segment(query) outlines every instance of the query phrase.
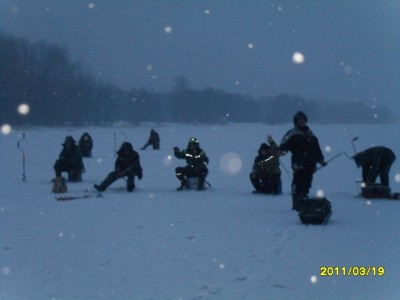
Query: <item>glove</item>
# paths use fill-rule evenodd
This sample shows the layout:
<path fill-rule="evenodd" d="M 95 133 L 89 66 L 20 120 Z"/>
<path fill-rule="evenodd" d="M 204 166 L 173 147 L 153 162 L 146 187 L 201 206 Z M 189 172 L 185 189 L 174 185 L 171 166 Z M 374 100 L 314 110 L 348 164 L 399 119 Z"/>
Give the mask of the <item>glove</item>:
<path fill-rule="evenodd" d="M 322 167 L 323 167 L 327 166 L 327 162 L 326 162 L 323 160 L 319 162 Z"/>
<path fill-rule="evenodd" d="M 137 175 L 139 180 L 141 180 L 143 177 L 142 173 L 140 173 Z"/>
<path fill-rule="evenodd" d="M 179 152 L 179 148 L 175 146 L 174 149 L 173 147 L 174 152 Z"/>

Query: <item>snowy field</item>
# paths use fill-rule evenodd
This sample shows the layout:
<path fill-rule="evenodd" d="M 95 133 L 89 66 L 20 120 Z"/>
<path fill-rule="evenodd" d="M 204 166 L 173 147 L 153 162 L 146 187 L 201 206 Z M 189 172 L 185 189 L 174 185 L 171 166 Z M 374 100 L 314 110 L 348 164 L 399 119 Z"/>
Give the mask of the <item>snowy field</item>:
<path fill-rule="evenodd" d="M 34 128 L 16 129 L 9 134 L 0 134 L 1 151 L 0 200 L 0 299 L 5 300 L 177 299 L 400 299 L 400 246 L 399 231 L 400 201 L 380 200 L 367 201 L 357 196 L 360 191 L 356 182 L 362 175 L 353 162 L 342 155 L 315 174 L 311 195 L 323 194 L 332 202 L 333 214 L 327 225 L 302 225 L 295 211 L 291 211 L 290 176 L 290 154 L 281 159 L 283 194 L 278 196 L 254 195 L 248 176 L 259 146 L 270 133 L 278 143 L 291 124 L 275 126 L 256 124 L 237 124 L 206 126 L 164 124 L 154 127 L 161 135 L 161 150 L 137 150 L 147 141 L 152 124 L 131 128 Z M 71 135 L 77 140 L 85 130 L 94 138 L 93 158 L 84 159 L 86 170 L 81 183 L 69 183 L 68 195 L 81 195 L 95 183 L 99 183 L 114 167 L 114 140 L 118 148 L 126 138 L 140 154 L 144 178 L 136 183 L 137 189 L 132 193 L 125 192 L 125 181 L 119 180 L 103 193 L 103 197 L 59 202 L 51 192 L 51 180 L 54 176 L 53 166 L 66 135 Z M 400 141 L 398 125 L 314 125 L 309 126 L 319 138 L 326 160 L 343 151 L 350 155 L 355 154 L 350 140 L 358 136 L 355 146 L 358 151 L 374 145 L 384 145 L 392 148 L 398 157 L 393 166 L 390 175 L 392 191 L 400 191 Z M 186 163 L 172 157 L 174 145 L 184 149 L 191 136 L 197 137 L 210 159 L 208 181 L 213 186 L 205 191 L 175 191 L 179 184 L 173 169 Z M 26 154 L 26 181 L 22 182 L 22 154 L 16 144 L 24 131 L 27 137 L 21 144 Z M 353 267 L 370 267 L 369 276 L 343 276 Z M 323 266 L 335 267 L 334 276 L 321 276 L 320 271 Z M 378 277 L 378 267 L 384 268 L 384 274 Z"/>

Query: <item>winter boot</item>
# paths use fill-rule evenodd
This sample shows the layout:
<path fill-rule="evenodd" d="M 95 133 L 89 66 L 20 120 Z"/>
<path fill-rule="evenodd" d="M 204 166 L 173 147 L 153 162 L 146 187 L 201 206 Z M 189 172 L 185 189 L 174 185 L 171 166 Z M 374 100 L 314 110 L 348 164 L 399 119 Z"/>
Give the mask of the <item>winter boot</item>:
<path fill-rule="evenodd" d="M 92 186 L 98 191 L 102 192 L 106 190 L 106 188 L 100 184 L 101 185 L 95 184 Z"/>
<path fill-rule="evenodd" d="M 127 191 L 129 192 L 133 192 L 134 188 L 135 190 L 134 178 L 132 177 L 128 177 L 127 184 Z"/>
<path fill-rule="evenodd" d="M 292 197 L 292 210 L 298 211 L 298 213 L 301 209 L 301 202 L 304 196 L 305 195 L 299 194 L 293 194 Z"/>
<path fill-rule="evenodd" d="M 180 188 L 179 186 L 177 189 L 179 191 L 187 189 L 186 180 L 184 179 L 179 181 L 181 182 Z"/>
<path fill-rule="evenodd" d="M 204 190 L 205 188 L 204 183 L 205 185 L 205 178 L 203 177 L 199 177 L 198 180 L 198 185 L 197 189 L 200 190 Z"/>
<path fill-rule="evenodd" d="M 94 184 L 94 188 L 98 191 L 102 192 L 106 190 L 110 184 L 111 185 L 116 179 L 115 177 L 116 176 L 110 175 L 114 173 L 110 173 L 104 180 L 100 185 Z"/>

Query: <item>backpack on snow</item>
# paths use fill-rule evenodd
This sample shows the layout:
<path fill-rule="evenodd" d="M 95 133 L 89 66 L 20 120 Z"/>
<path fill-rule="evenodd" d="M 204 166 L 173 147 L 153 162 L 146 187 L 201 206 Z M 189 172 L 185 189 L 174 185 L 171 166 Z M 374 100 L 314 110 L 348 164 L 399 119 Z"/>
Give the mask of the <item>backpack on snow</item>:
<path fill-rule="evenodd" d="M 52 190 L 53 193 L 66 193 L 67 191 L 67 182 L 66 178 L 62 177 L 56 177 L 54 180 Z"/>
<path fill-rule="evenodd" d="M 326 224 L 330 217 L 332 213 L 332 207 L 330 201 L 324 197 L 320 198 L 312 198 L 304 197 L 300 202 L 300 207 L 298 215 L 300 219 L 303 224 Z"/>

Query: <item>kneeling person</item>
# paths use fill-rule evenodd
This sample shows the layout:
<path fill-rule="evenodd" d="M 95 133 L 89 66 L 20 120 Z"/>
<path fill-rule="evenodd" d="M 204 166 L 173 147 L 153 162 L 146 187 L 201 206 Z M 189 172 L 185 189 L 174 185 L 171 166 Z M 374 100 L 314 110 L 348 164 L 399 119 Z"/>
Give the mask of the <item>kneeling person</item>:
<path fill-rule="evenodd" d="M 278 151 L 278 146 L 273 140 L 271 136 L 268 136 L 268 141 L 269 145 L 265 143 L 262 143 L 258 151 L 258 154 L 254 160 L 252 171 L 250 174 L 250 178 L 251 182 L 255 189 L 254 193 L 262 193 L 281 194 L 281 171 L 279 167 L 279 156 L 275 155 L 275 151 Z"/>

